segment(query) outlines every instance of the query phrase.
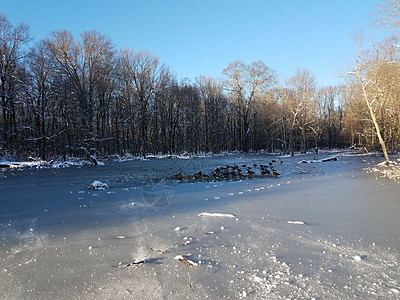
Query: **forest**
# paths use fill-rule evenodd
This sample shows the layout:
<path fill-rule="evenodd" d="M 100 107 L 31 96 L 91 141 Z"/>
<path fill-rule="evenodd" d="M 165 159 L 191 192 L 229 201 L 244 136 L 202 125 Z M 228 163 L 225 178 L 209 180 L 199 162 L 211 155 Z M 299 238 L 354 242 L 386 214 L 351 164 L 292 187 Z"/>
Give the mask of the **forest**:
<path fill-rule="evenodd" d="M 378 42 L 370 42 L 365 46 L 360 37 L 357 42 L 358 54 L 351 65 L 342 69 L 343 85 L 320 87 L 312 73 L 306 69 L 299 69 L 285 82 L 280 82 L 276 72 L 261 61 L 248 63 L 238 60 L 227 65 L 219 79 L 199 76 L 192 82 L 186 79 L 178 79 L 172 70 L 156 56 L 145 50 L 118 49 L 110 38 L 96 31 L 83 31 L 78 38 L 67 31 L 53 31 L 44 40 L 32 42 L 28 26 L 24 24 L 12 25 L 4 14 L 0 17 L 0 155 L 8 154 L 45 159 L 74 157 L 123 155 L 144 156 L 149 154 L 186 153 L 217 153 L 225 151 L 253 152 L 258 151 L 290 153 L 318 148 L 362 147 L 368 151 L 382 150 L 386 153 L 398 153 L 400 141 L 400 68 L 399 51 L 400 17 L 399 0 L 381 9 L 376 25 L 387 30 L 387 37 Z"/>

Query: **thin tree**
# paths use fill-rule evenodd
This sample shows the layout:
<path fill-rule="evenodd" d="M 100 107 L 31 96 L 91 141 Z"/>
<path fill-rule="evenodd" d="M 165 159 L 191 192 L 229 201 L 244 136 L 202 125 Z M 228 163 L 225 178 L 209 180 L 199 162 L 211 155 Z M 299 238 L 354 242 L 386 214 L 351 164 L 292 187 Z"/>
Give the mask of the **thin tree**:
<path fill-rule="evenodd" d="M 360 85 L 362 92 L 362 96 L 367 106 L 370 117 L 375 128 L 375 132 L 377 136 L 383 152 L 386 162 L 390 161 L 387 150 L 385 142 L 381 134 L 381 129 L 376 116 L 376 111 L 373 105 L 378 102 L 380 97 L 384 91 L 380 87 L 377 81 L 372 77 L 368 77 L 364 74 L 374 68 L 379 68 L 382 63 L 386 62 L 378 60 L 378 64 L 374 65 L 369 65 L 368 62 L 362 63 L 360 58 L 361 56 L 361 46 L 358 55 L 356 59 L 354 71 L 348 73 L 348 75 L 352 75 L 356 77 L 357 80 Z"/>

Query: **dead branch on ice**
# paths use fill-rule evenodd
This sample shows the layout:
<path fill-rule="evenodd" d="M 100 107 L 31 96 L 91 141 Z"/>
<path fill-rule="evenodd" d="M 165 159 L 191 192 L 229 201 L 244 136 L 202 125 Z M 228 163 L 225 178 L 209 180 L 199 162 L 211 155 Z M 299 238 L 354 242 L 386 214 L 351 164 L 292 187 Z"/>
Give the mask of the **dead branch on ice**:
<path fill-rule="evenodd" d="M 331 157 L 327 158 L 318 160 L 302 160 L 298 163 L 317 163 L 322 162 L 337 161 L 337 157 Z"/>
<path fill-rule="evenodd" d="M 188 278 L 188 280 L 190 288 L 192 288 L 191 280 L 189 271 L 189 267 L 193 266 L 197 266 L 199 265 L 191 260 L 183 258 L 183 256 L 182 255 L 178 255 L 174 258 L 184 263 L 186 266 Z"/>
<path fill-rule="evenodd" d="M 138 266 L 146 262 L 148 260 L 146 259 L 138 259 L 133 262 L 125 263 L 119 263 L 118 265 L 114 266 L 111 267 L 118 268 L 123 267 Z"/>

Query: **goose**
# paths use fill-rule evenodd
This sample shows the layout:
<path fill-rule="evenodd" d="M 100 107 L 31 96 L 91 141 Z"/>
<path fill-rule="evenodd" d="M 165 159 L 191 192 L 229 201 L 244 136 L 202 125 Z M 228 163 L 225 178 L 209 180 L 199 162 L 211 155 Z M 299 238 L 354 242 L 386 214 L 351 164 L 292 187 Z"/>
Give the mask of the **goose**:
<path fill-rule="evenodd" d="M 198 179 L 202 178 L 203 174 L 202 175 L 202 171 L 198 171 L 200 172 L 195 173 L 193 177 L 193 179 Z"/>
<path fill-rule="evenodd" d="M 219 172 L 214 171 L 213 173 L 212 171 L 212 175 L 214 179 L 215 180 L 219 178 L 220 178 L 220 176 Z"/>
<path fill-rule="evenodd" d="M 261 171 L 261 175 L 265 175 L 270 174 L 270 171 L 267 169 L 262 169 Z"/>
<path fill-rule="evenodd" d="M 249 176 L 251 176 L 256 173 L 254 172 L 249 169 L 245 171 L 247 172 L 245 173 Z"/>
<path fill-rule="evenodd" d="M 184 179 L 184 178 L 181 173 L 180 171 L 180 173 L 173 175 L 172 179 L 173 178 L 175 180 L 183 181 Z"/>

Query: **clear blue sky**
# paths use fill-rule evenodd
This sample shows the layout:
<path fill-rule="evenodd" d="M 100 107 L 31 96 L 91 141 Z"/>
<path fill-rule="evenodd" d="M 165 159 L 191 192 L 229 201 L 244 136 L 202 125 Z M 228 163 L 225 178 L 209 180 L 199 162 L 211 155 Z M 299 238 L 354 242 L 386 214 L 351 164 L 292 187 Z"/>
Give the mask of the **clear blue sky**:
<path fill-rule="evenodd" d="M 231 62 L 239 59 L 247 63 L 260 60 L 277 71 L 282 81 L 292 76 L 297 68 L 307 68 L 314 74 L 320 86 L 335 84 L 340 80 L 337 76 L 339 67 L 353 58 L 356 49 L 350 36 L 362 30 L 369 31 L 377 5 L 383 4 L 381 0 L 199 0 L 109 0 L 0 0 L 0 11 L 14 24 L 23 22 L 30 26 L 31 34 L 35 41 L 45 38 L 51 31 L 66 29 L 77 38 L 82 31 L 94 29 L 110 37 L 118 48 L 145 49 L 156 55 L 176 73 L 178 78 L 188 78 L 192 80 L 197 76 L 202 75 L 218 78 L 225 67 Z"/>

